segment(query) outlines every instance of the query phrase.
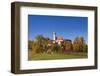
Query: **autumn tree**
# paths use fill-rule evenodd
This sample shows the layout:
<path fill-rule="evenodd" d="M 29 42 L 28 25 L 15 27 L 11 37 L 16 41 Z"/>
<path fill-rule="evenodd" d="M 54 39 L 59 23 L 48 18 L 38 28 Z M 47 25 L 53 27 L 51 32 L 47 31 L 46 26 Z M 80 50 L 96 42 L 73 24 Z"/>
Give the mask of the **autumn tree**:
<path fill-rule="evenodd" d="M 83 46 L 83 52 L 88 52 L 88 46 L 89 45 L 85 44 Z"/>
<path fill-rule="evenodd" d="M 36 53 L 40 53 L 47 52 L 48 48 L 48 46 L 47 46 L 49 42 L 49 38 L 46 38 L 41 35 L 37 35 L 34 41 L 33 48 L 36 52 Z"/>
<path fill-rule="evenodd" d="M 43 46 L 44 42 L 44 37 L 42 35 L 38 35 L 38 37 L 37 35 L 34 41 L 34 46 L 33 46 L 35 51 L 37 52 L 35 53 L 42 53 L 44 50 L 44 44 Z"/>
<path fill-rule="evenodd" d="M 33 42 L 34 41 L 29 40 L 28 43 L 28 49 L 31 50 L 32 50 Z"/>
<path fill-rule="evenodd" d="M 51 48 L 52 52 L 59 53 L 61 49 L 60 46 L 56 43 L 55 43 L 51 45 Z"/>
<path fill-rule="evenodd" d="M 66 53 L 68 51 L 72 51 L 73 50 L 72 43 L 70 40 L 65 40 L 63 44 L 64 44 L 65 48 Z"/>
<path fill-rule="evenodd" d="M 76 37 L 74 41 L 73 42 L 73 50 L 77 52 L 82 52 L 86 50 L 87 50 L 87 46 L 85 42 L 83 37 Z"/>

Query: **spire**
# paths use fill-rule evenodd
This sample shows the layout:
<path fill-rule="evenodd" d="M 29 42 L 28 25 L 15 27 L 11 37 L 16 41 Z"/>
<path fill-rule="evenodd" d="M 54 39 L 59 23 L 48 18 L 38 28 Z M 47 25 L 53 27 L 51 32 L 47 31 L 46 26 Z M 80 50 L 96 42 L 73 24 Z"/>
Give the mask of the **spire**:
<path fill-rule="evenodd" d="M 56 38 L 56 32 L 53 32 L 53 39 L 55 42 Z"/>

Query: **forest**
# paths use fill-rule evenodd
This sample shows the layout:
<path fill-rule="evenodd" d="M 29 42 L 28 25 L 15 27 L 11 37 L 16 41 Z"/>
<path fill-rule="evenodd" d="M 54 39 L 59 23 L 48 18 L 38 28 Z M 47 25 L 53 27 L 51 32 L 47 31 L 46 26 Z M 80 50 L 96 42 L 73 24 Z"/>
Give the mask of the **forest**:
<path fill-rule="evenodd" d="M 63 41 L 60 45 L 57 43 L 53 43 L 51 39 L 47 38 L 46 38 L 42 35 L 38 35 L 34 38 L 36 39 L 30 40 L 28 40 L 28 60 L 43 60 L 58 59 L 67 59 L 82 58 L 87 58 L 88 50 L 88 46 L 83 37 L 82 36 L 78 36 L 72 41 Z"/>

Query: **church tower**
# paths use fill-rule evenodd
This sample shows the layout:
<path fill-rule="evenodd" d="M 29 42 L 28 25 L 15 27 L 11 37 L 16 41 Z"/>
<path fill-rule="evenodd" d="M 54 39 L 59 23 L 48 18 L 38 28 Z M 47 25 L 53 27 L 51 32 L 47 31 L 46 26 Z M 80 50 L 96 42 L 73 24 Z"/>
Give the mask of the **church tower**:
<path fill-rule="evenodd" d="M 53 41 L 55 44 L 56 38 L 56 32 L 53 32 Z"/>

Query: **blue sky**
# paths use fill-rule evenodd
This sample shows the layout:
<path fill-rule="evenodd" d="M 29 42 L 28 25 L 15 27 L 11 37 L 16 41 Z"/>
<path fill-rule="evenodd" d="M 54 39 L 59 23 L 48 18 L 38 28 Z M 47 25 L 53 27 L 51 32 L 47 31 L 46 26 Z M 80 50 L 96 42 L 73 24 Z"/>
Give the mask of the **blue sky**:
<path fill-rule="evenodd" d="M 87 44 L 88 36 L 88 19 L 87 17 L 83 17 L 67 16 L 58 16 L 42 15 L 28 15 L 28 38 L 29 40 L 33 40 L 37 35 L 43 35 L 45 37 L 50 37 L 48 38 L 52 39 L 52 32 L 56 32 L 57 36 L 61 36 L 65 39 L 69 39 L 74 40 L 75 38 L 75 37 L 79 36 L 83 36 Z"/>

